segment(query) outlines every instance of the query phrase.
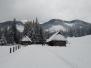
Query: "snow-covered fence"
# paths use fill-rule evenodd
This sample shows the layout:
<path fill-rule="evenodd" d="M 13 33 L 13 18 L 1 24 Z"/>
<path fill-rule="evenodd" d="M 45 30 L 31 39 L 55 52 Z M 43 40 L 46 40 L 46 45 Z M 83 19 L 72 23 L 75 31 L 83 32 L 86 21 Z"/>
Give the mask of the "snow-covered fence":
<path fill-rule="evenodd" d="M 17 46 L 10 47 L 10 52 L 8 53 L 12 53 L 16 51 L 22 47 L 19 45 L 15 45 Z"/>
<path fill-rule="evenodd" d="M 24 48 L 20 45 L 10 45 L 8 46 L 0 46 L 0 58 L 4 58 L 9 57 L 13 54 L 18 52 L 22 50 L 20 49 Z"/>
<path fill-rule="evenodd" d="M 22 48 L 26 46 L 23 46 L 19 44 L 20 45 L 12 45 L 4 46 L 0 46 L 0 58 L 2 58 L 12 55 L 10 54 L 14 54 L 16 52 L 21 51 Z"/>

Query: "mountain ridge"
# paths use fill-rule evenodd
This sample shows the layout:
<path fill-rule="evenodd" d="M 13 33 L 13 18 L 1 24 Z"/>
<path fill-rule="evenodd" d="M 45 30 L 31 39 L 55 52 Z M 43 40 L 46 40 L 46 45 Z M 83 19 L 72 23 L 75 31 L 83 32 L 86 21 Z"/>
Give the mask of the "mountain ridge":
<path fill-rule="evenodd" d="M 68 36 L 76 36 L 79 37 L 80 36 L 88 35 L 91 34 L 91 24 L 87 22 L 80 20 L 77 19 L 76 20 L 72 20 L 72 21 L 66 21 L 61 19 L 51 19 L 51 20 L 49 20 L 49 21 L 42 24 L 43 29 L 46 31 L 46 30 L 49 30 L 49 32 L 53 32 L 53 31 L 55 32 L 58 31 L 58 30 L 61 31 L 61 32 L 65 30 L 62 30 L 63 28 L 66 29 L 66 32 L 65 33 L 66 35 L 68 35 Z M 56 27 L 56 28 L 53 28 L 53 27 Z M 56 30 L 56 28 L 58 29 Z M 57 28 L 58 25 L 58 28 Z M 62 29 L 61 29 L 62 26 Z M 50 30 L 51 29 L 51 30 Z"/>

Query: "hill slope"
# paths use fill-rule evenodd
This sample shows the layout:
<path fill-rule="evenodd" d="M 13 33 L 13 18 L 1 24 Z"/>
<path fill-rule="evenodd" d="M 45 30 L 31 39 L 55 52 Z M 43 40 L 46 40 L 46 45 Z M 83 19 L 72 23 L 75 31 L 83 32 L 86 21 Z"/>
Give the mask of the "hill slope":
<path fill-rule="evenodd" d="M 43 25 L 42 23 L 42 27 L 43 27 L 45 31 L 50 31 L 48 32 L 52 33 L 57 31 L 64 32 L 64 36 L 66 34 L 68 36 L 77 36 L 77 37 L 91 34 L 91 24 L 80 20 L 64 21 L 64 20 L 57 19 L 53 19 L 49 21 L 44 23 Z"/>

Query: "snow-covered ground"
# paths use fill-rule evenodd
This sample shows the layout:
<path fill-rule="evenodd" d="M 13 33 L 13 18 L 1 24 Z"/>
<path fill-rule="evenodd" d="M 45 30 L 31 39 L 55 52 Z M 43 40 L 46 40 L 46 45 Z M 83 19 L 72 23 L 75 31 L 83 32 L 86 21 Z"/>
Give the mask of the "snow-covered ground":
<path fill-rule="evenodd" d="M 91 45 L 90 47 L 91 41 L 91 36 L 83 36 L 85 37 L 75 38 L 68 38 L 68 42 L 69 41 L 67 45 L 67 47 L 61 47 L 55 46 L 57 47 L 46 46 L 36 45 L 32 45 L 25 47 L 22 48 L 11 54 L 7 53 L 9 52 L 8 49 L 10 47 L 0 47 L 0 68 L 91 68 L 91 54 L 90 56 L 91 49 Z"/>

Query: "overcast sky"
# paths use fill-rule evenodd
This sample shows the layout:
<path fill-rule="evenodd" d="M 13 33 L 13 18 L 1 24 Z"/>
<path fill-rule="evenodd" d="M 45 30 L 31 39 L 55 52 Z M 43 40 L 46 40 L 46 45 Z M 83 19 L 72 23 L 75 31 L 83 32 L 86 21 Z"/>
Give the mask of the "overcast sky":
<path fill-rule="evenodd" d="M 47 21 L 51 19 L 57 18 L 58 19 L 68 20 L 79 19 L 89 22 L 91 22 L 91 1 L 89 0 L 0 0 L 0 22 L 6 20 L 13 20 L 11 19 L 15 18 L 19 20 L 23 20 L 28 19 L 28 20 L 38 17 L 38 18 L 41 23 Z"/>

